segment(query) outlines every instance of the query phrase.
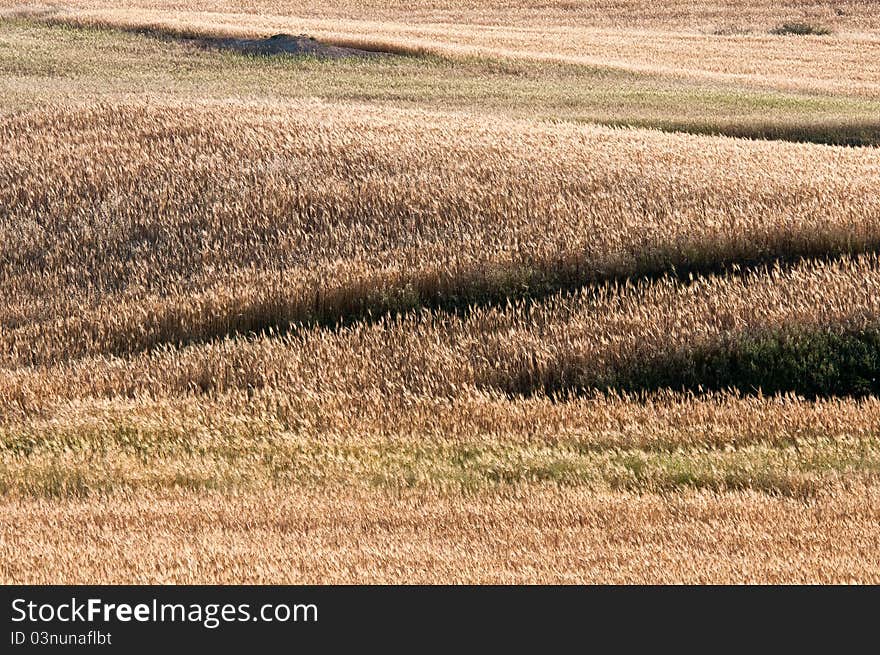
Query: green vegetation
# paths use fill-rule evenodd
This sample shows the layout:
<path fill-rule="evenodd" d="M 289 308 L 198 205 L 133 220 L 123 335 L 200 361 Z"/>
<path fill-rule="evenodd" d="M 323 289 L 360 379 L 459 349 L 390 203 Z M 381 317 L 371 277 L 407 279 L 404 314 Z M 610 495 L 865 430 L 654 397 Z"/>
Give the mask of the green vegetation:
<path fill-rule="evenodd" d="M 770 31 L 776 35 L 796 35 L 800 36 L 811 35 L 817 35 L 819 36 L 831 34 L 831 30 L 823 26 L 800 22 L 786 22 Z"/>
<path fill-rule="evenodd" d="M 24 455 L 13 442 L 1 443 L 13 437 L 0 435 L 0 493 L 44 497 L 85 497 L 135 489 L 241 490 L 297 484 L 320 485 L 359 485 L 388 489 L 425 488 L 475 492 L 524 483 L 546 483 L 566 487 L 627 490 L 639 493 L 667 492 L 686 488 L 724 491 L 749 489 L 774 495 L 807 497 L 849 472 L 870 477 L 880 473 L 880 452 L 876 438 L 854 439 L 819 437 L 805 438 L 785 445 L 760 442 L 726 449 L 684 448 L 652 450 L 603 447 L 572 441 L 544 445 L 479 439 L 454 443 L 423 443 L 391 440 L 378 444 L 333 444 L 321 439 L 304 439 L 288 432 L 264 433 L 251 443 L 248 432 L 227 431 L 221 441 L 210 445 L 179 428 L 179 443 L 167 442 L 168 432 L 131 431 L 138 437 L 129 443 L 119 443 L 119 433 L 75 432 L 57 435 Z"/>
<path fill-rule="evenodd" d="M 880 331 L 845 333 L 801 329 L 779 334 L 759 335 L 735 338 L 724 344 L 680 353 L 645 364 L 639 371 L 624 374 L 615 386 L 631 391 L 667 387 L 673 388 L 718 390 L 732 388 L 748 393 L 759 391 L 769 394 L 791 392 L 810 398 L 826 396 L 863 396 L 880 392 Z"/>
<path fill-rule="evenodd" d="M 809 399 L 824 397 L 862 397 L 880 393 L 880 329 L 855 332 L 838 332 L 831 329 L 816 330 L 793 328 L 785 332 L 735 336 L 707 345 L 698 345 L 659 355 L 652 360 L 642 361 L 598 379 L 585 379 L 564 367 L 553 380 L 538 382 L 522 375 L 506 388 L 508 392 L 530 394 L 538 391 L 553 394 L 594 389 L 636 393 L 667 389 L 697 392 L 733 390 L 748 394 L 760 392 L 766 394 L 793 393 Z"/>

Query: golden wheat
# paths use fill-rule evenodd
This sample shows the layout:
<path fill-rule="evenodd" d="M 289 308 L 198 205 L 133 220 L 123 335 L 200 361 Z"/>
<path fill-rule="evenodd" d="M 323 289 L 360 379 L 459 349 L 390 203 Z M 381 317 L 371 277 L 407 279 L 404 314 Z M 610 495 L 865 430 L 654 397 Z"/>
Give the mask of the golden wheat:
<path fill-rule="evenodd" d="M 28 113 L 7 122 L 0 134 L 0 208 L 2 286 L 8 301 L 2 315 L 5 362 L 46 362 L 85 354 L 117 353 L 315 320 L 330 323 L 371 312 L 476 301 L 533 289 L 535 293 L 614 278 L 682 269 L 869 250 L 880 240 L 880 199 L 874 190 L 880 163 L 873 150 L 835 149 L 558 125 L 492 121 L 459 116 L 309 103 L 300 108 L 223 107 L 181 108 L 101 107 Z"/>
<path fill-rule="evenodd" d="M 878 492 L 875 486 L 854 492 L 829 493 L 811 504 L 749 492 L 736 496 L 695 493 L 672 496 L 590 493 L 528 485 L 506 493 L 477 496 L 448 496 L 412 491 L 393 496 L 350 490 L 316 491 L 307 487 L 246 496 L 211 493 L 147 493 L 68 503 L 34 500 L 0 505 L 0 580 L 20 582 L 106 582 L 329 583 L 385 583 L 672 582 L 876 582 L 880 577 L 877 565 Z"/>
<path fill-rule="evenodd" d="M 793 134 L 821 123 L 827 107 L 844 135 L 872 125 L 878 86 L 878 18 L 870 3 L 840 2 L 838 13 L 813 2 L 667 3 L 655 10 L 636 0 L 512 5 L 451 3 L 225 3 L 125 2 L 113 6 L 76 0 L 67 8 L 17 7 L 3 0 L 4 16 L 23 15 L 0 27 L 0 582 L 713 582 L 758 581 L 876 582 L 880 418 L 873 339 L 880 330 L 880 158 L 876 150 L 603 127 L 548 119 L 578 117 L 587 96 L 563 94 L 563 86 L 597 84 L 608 105 L 648 92 L 654 104 L 600 113 L 669 128 L 663 99 L 715 98 L 716 123 L 761 134 L 736 115 L 756 97 L 755 116 L 783 104 Z M 121 32 L 45 26 L 51 24 L 163 28 L 170 34 L 264 34 L 287 31 L 432 57 L 333 63 L 248 59 Z M 762 393 L 760 376 L 706 390 L 647 379 L 663 366 L 674 376 L 702 357 L 780 338 L 795 354 L 761 351 L 761 374 L 797 366 L 864 376 L 840 394 L 830 387 L 804 398 L 794 376 L 775 394 Z M 768 33 L 787 20 L 829 27 L 833 34 L 799 38 Z M 810 338 L 843 345 L 830 355 Z"/>

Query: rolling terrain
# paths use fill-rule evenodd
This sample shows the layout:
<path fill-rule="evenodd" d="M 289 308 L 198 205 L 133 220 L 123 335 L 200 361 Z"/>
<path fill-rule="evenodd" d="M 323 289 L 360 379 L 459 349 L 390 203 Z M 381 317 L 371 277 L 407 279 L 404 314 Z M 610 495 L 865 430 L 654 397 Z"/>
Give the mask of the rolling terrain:
<path fill-rule="evenodd" d="M 230 2 L 89 2 L 31 5 L 2 1 L 0 11 L 0 576 L 2 582 L 390 582 L 878 582 L 880 537 L 880 12 L 871 2 L 669 2 L 659 9 L 640 1 L 520 3 Z M 280 33 L 314 36 L 314 54 L 263 56 L 223 48 L 227 38 L 261 39 Z"/>

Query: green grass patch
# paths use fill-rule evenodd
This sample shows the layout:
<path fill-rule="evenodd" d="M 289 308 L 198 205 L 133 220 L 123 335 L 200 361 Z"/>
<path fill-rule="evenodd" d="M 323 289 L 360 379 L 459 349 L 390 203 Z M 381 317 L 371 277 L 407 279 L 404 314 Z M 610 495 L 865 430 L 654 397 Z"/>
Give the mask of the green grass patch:
<path fill-rule="evenodd" d="M 641 391 L 664 388 L 683 389 L 692 391 L 734 389 L 747 393 L 761 392 L 768 394 L 792 392 L 808 398 L 877 395 L 880 391 L 880 331 L 848 332 L 793 330 L 786 333 L 755 335 L 732 339 L 716 347 L 704 347 L 659 358 L 635 370 L 622 373 L 612 383 L 599 384 L 629 391 Z"/>
<path fill-rule="evenodd" d="M 120 451 L 47 453 L 0 459 L 0 495 L 43 497 L 85 497 L 129 489 L 229 490 L 310 486 L 362 486 L 392 491 L 414 488 L 473 493 L 534 484 L 602 490 L 625 490 L 638 493 L 661 493 L 692 489 L 722 492 L 748 490 L 805 499 L 837 481 L 874 479 L 880 472 L 880 452 L 876 439 L 831 439 L 819 437 L 784 446 L 757 444 L 736 449 L 687 448 L 670 451 L 649 451 L 638 449 L 585 451 L 565 444 L 541 446 L 489 441 L 456 444 L 391 442 L 375 445 L 332 445 L 316 442 L 291 448 L 283 444 L 261 448 L 261 453 L 142 458 L 129 456 Z"/>
<path fill-rule="evenodd" d="M 758 333 L 726 337 L 714 343 L 686 347 L 600 374 L 590 375 L 569 369 L 563 360 L 541 377 L 533 377 L 521 371 L 512 372 L 497 385 L 509 393 L 526 395 L 541 393 L 557 396 L 595 390 L 641 393 L 667 389 L 695 392 L 734 390 L 744 394 L 772 394 L 793 393 L 809 399 L 829 397 L 861 397 L 880 394 L 880 330 L 840 331 L 829 329 L 791 329 L 786 331 Z"/>
<path fill-rule="evenodd" d="M 775 35 L 794 35 L 798 36 L 815 35 L 822 36 L 831 34 L 831 29 L 821 25 L 802 22 L 786 22 L 772 29 L 771 33 Z"/>

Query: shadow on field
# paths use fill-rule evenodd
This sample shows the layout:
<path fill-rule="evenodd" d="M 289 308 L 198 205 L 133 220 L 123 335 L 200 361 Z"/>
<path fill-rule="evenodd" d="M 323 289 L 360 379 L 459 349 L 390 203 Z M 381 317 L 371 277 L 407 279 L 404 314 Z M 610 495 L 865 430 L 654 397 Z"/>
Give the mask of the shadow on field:
<path fill-rule="evenodd" d="M 280 55 L 312 57 L 322 59 L 335 59 L 359 57 L 363 58 L 378 57 L 391 54 L 390 53 L 329 44 L 304 34 L 296 36 L 282 33 L 266 38 L 245 39 L 241 38 L 218 38 L 204 37 L 187 40 L 192 44 L 201 47 L 220 50 L 225 50 L 247 55 L 262 56 Z"/>
<path fill-rule="evenodd" d="M 799 143 L 811 143 L 819 145 L 854 147 L 880 147 L 880 121 L 849 121 L 813 123 L 809 122 L 788 124 L 764 123 L 731 124 L 723 123 L 699 123 L 660 120 L 627 122 L 619 121 L 599 121 L 608 127 L 654 129 L 666 132 L 675 132 L 699 135 Z"/>
<path fill-rule="evenodd" d="M 392 285 L 383 285 L 381 280 L 363 281 L 357 287 L 315 291 L 311 301 L 291 305 L 286 298 L 257 299 L 249 303 L 235 303 L 235 311 L 223 317 L 207 317 L 199 323 L 179 324 L 173 316 L 157 314 L 152 323 L 139 323 L 136 341 L 128 330 L 109 336 L 104 353 L 124 356 L 166 345 L 182 347 L 234 337 L 243 338 L 289 334 L 305 329 L 320 328 L 337 330 L 361 323 L 373 323 L 385 318 L 431 310 L 464 317 L 477 308 L 508 305 L 513 302 L 528 303 L 539 302 L 553 295 L 595 289 L 607 283 L 627 283 L 671 277 L 684 285 L 710 274 L 734 276 L 773 267 L 789 268 L 804 261 L 832 262 L 857 254 L 880 251 L 880 243 L 870 243 L 859 249 L 851 248 L 818 253 L 806 248 L 797 254 L 758 256 L 699 261 L 658 256 L 625 273 L 595 270 L 576 257 L 528 265 L 505 266 L 460 272 L 453 277 L 443 278 L 435 274 L 414 274 L 404 280 L 396 279 Z M 508 391 L 523 393 L 548 389 L 536 388 L 515 386 Z M 640 386 L 631 381 L 627 385 L 633 388 Z"/>
<path fill-rule="evenodd" d="M 174 42 L 201 48 L 230 51 L 240 54 L 255 56 L 267 56 L 278 55 L 310 57 L 321 59 L 364 58 L 399 55 L 415 56 L 421 54 L 419 49 L 414 48 L 383 46 L 372 47 L 369 43 L 360 41 L 350 43 L 344 40 L 333 43 L 320 40 L 306 34 L 296 35 L 281 33 L 266 37 L 249 37 L 217 36 L 196 30 L 154 25 L 102 25 L 67 17 L 60 19 L 53 13 L 45 16 L 33 15 L 33 20 L 50 25 L 63 25 L 80 29 L 98 29 L 141 36 L 167 42 Z"/>
<path fill-rule="evenodd" d="M 513 302 L 529 303 L 542 301 L 557 294 L 571 293 L 607 284 L 622 284 L 657 280 L 670 277 L 685 285 L 708 275 L 739 276 L 774 267 L 787 269 L 807 261 L 830 263 L 853 256 L 880 252 L 880 242 L 867 244 L 862 248 L 851 248 L 834 251 L 804 248 L 795 254 L 768 253 L 764 256 L 727 257 L 714 261 L 708 259 L 701 261 L 680 257 L 658 255 L 626 271 L 604 271 L 595 269 L 575 256 L 544 262 L 500 265 L 467 271 L 445 278 L 434 275 L 415 275 L 403 285 L 367 289 L 363 295 L 347 293 L 343 305 L 321 292 L 316 292 L 314 305 L 298 317 L 270 319 L 264 324 L 258 323 L 236 332 L 262 333 L 270 330 L 276 334 L 287 325 L 290 330 L 306 327 L 341 328 L 361 322 L 374 322 L 386 317 L 427 310 L 463 316 L 476 309 L 504 305 Z M 229 336 L 224 331 L 218 337 Z"/>
<path fill-rule="evenodd" d="M 831 328 L 793 328 L 784 332 L 767 332 L 728 337 L 717 343 L 685 348 L 624 366 L 603 376 L 590 376 L 578 371 L 576 363 L 562 360 L 548 364 L 538 373 L 522 368 L 510 370 L 489 381 L 486 386 L 503 390 L 510 396 L 548 395 L 552 397 L 562 397 L 598 391 L 640 394 L 669 389 L 696 393 L 732 390 L 748 395 L 793 393 L 809 399 L 828 397 L 861 397 L 880 394 L 880 330 L 838 331 Z"/>

